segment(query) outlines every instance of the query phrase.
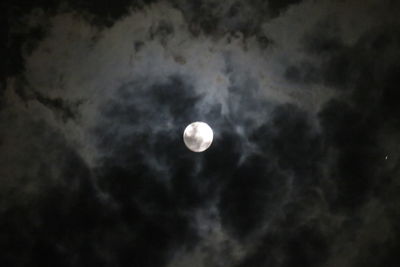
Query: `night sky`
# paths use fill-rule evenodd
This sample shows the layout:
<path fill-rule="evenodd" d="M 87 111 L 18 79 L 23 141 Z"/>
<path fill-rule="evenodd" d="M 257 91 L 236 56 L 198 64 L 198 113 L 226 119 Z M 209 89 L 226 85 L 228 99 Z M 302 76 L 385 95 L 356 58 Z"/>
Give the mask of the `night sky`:
<path fill-rule="evenodd" d="M 400 2 L 393 0 L 174 0 L 166 1 L 144 0 L 71 0 L 64 2 L 53 0 L 7 0 L 0 3 L 2 27 L 0 89 L 0 266 L 84 267 L 400 267 L 400 39 Z M 195 153 L 186 148 L 182 139 L 183 129 L 193 121 L 205 121 L 214 129 L 214 142 L 204 153 Z"/>

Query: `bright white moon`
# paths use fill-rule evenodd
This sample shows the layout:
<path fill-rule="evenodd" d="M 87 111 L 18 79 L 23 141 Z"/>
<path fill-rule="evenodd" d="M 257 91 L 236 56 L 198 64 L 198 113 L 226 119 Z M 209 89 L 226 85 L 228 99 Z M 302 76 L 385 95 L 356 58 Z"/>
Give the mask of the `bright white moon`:
<path fill-rule="evenodd" d="M 186 127 L 183 134 L 183 139 L 185 144 L 188 148 L 189 149 L 194 152 L 202 152 L 209 148 L 213 140 L 213 132 L 210 126 L 207 124 L 203 122 L 193 122 Z"/>

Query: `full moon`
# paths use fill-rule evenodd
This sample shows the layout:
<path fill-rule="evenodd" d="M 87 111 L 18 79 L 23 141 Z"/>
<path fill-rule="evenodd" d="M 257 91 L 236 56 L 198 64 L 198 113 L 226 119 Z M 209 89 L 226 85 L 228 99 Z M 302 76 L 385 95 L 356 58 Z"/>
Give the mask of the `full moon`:
<path fill-rule="evenodd" d="M 207 123 L 201 122 L 193 122 L 186 127 L 183 134 L 183 138 L 184 142 L 188 149 L 189 149 L 194 152 L 202 152 L 209 148 L 213 140 L 213 132 L 211 128 Z"/>

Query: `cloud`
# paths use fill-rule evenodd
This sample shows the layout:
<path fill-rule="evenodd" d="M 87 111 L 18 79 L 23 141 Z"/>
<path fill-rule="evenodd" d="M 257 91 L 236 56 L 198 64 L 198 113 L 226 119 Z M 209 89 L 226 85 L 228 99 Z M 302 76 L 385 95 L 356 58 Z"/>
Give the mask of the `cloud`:
<path fill-rule="evenodd" d="M 1 214 L 7 250 L 1 260 L 6 266 L 43 264 L 44 259 L 56 266 L 80 266 L 91 264 L 102 266 L 294 266 L 347 266 L 392 264 L 397 246 L 398 196 L 394 188 L 398 188 L 398 92 L 399 35 L 392 2 L 362 1 L 266 1 L 189 2 L 176 0 L 147 4 L 137 3 L 126 9 L 124 4 L 113 10 L 80 7 L 72 2 L 56 11 L 35 10 L 27 16 L 27 28 L 14 26 L 13 36 L 24 36 L 22 56 L 18 55 L 17 66 L 7 76 L 1 113 Z M 192 153 L 185 148 L 181 137 L 184 127 L 194 120 L 204 120 L 214 128 L 215 139 L 209 150 L 201 154 Z M 377 259 L 368 260 L 371 248 L 377 251 Z"/>

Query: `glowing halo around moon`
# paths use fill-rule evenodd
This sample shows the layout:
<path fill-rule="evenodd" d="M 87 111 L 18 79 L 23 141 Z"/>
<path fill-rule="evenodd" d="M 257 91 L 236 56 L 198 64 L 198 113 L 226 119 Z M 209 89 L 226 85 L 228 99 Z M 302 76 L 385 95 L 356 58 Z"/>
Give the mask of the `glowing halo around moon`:
<path fill-rule="evenodd" d="M 183 134 L 183 138 L 184 142 L 188 149 L 194 152 L 202 152 L 208 149 L 210 146 L 213 140 L 213 132 L 210 126 L 206 123 L 197 121 L 190 124 L 186 127 Z"/>

